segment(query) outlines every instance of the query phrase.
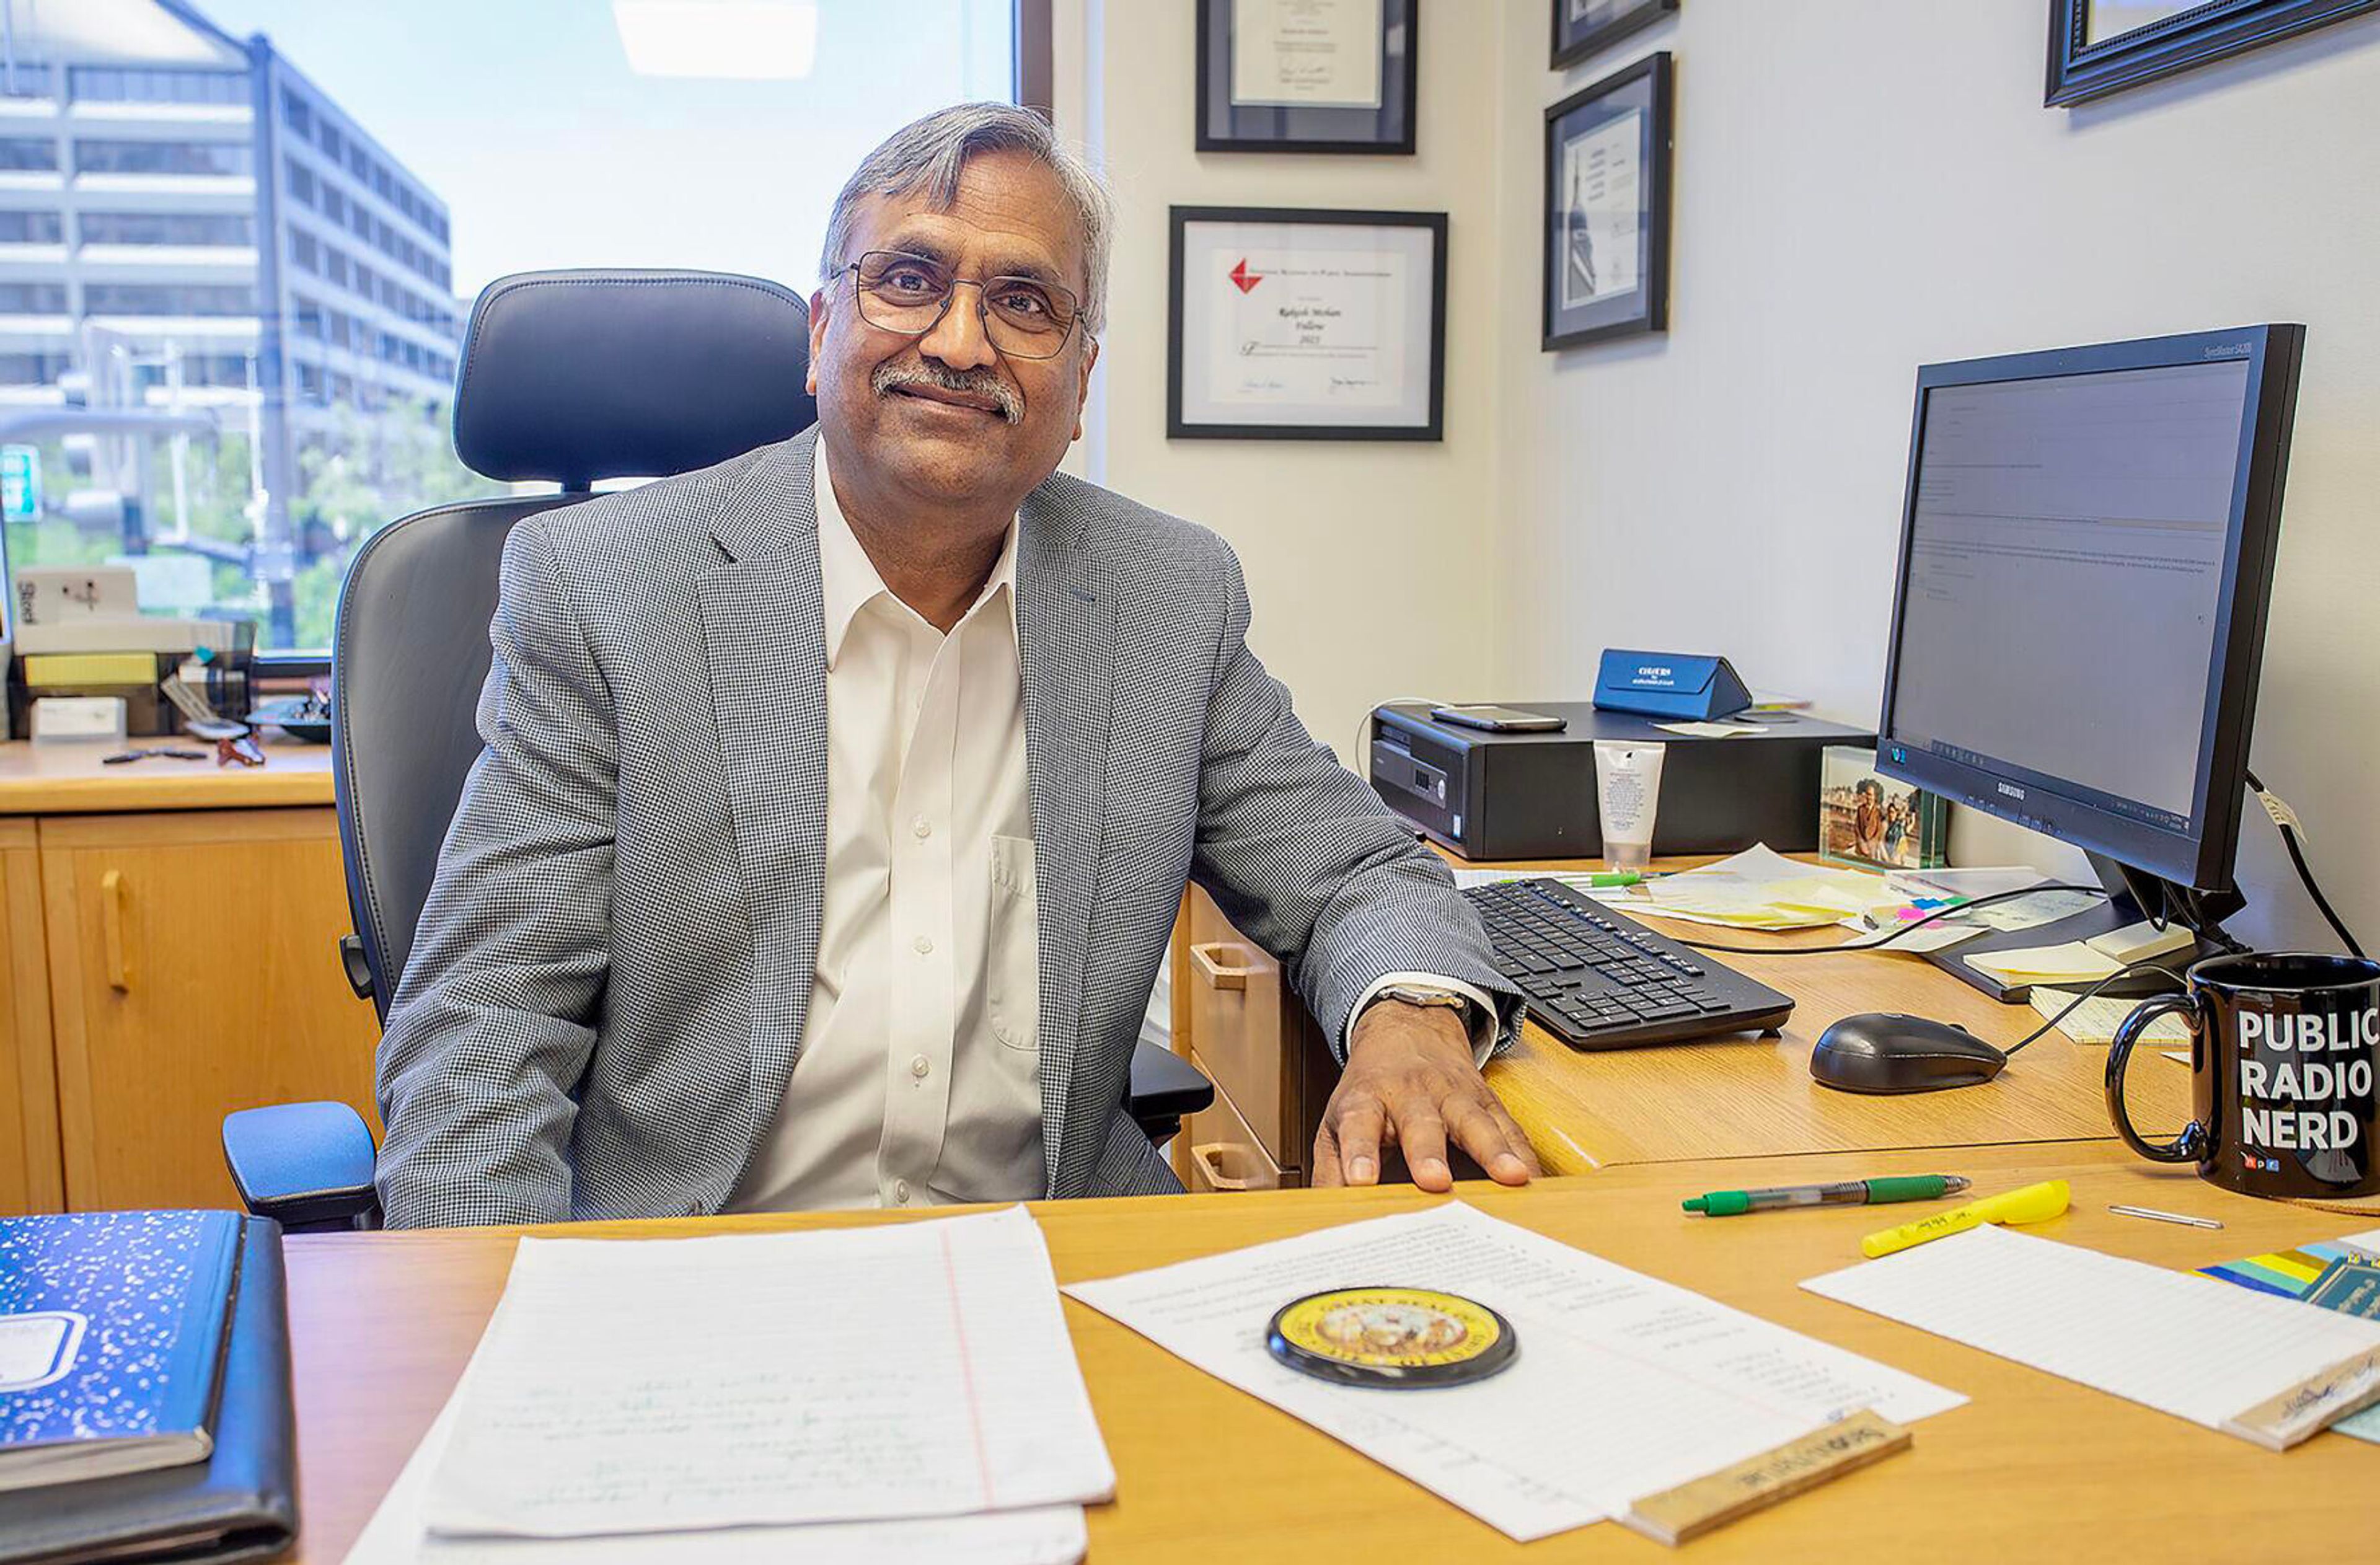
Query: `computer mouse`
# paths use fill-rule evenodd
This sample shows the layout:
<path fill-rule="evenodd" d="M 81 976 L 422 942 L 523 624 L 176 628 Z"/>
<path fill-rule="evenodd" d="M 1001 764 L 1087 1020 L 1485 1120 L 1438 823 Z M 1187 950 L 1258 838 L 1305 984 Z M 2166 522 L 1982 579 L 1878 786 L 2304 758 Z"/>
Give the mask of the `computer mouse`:
<path fill-rule="evenodd" d="M 1810 1072 L 1820 1085 L 1842 1091 L 1867 1094 L 1900 1094 L 1933 1091 L 1979 1085 L 1996 1078 L 2007 1062 L 2007 1054 L 1961 1027 L 1908 1014 L 1870 1013 L 1846 1016 L 1823 1031 L 1811 1054 Z"/>

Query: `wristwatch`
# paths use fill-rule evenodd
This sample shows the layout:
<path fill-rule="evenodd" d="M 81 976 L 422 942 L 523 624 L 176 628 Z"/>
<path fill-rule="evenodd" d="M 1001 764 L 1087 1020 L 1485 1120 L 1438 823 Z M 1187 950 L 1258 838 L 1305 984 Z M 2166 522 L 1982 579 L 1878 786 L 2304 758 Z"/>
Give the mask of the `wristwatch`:
<path fill-rule="evenodd" d="M 1467 1032 L 1472 1030 L 1477 1003 L 1466 995 L 1447 989 L 1400 984 L 1391 984 L 1381 989 L 1373 997 L 1373 1003 L 1392 1000 L 1415 1006 L 1452 1008 L 1458 1012 L 1458 1018 Z"/>

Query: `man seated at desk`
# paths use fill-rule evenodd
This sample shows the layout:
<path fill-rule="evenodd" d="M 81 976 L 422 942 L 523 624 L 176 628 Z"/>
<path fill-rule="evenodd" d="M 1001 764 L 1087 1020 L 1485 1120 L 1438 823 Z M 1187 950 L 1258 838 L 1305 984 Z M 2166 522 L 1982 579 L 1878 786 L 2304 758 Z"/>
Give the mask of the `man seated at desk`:
<path fill-rule="evenodd" d="M 1371 1183 L 1393 1143 L 1424 1187 L 1446 1189 L 1450 1141 L 1503 1183 L 1524 1183 L 1535 1159 L 1477 1068 L 1514 1010 L 1477 921 L 1441 867 L 1306 730 L 1244 641 L 1251 612 L 1235 558 L 1212 534 L 1054 471 L 1079 428 L 1103 311 L 1111 217 L 1102 188 L 1027 110 L 975 103 L 920 119 L 871 152 L 835 200 L 809 326 L 816 429 L 706 470 L 522 520 L 507 544 L 480 725 L 486 746 L 463 794 L 379 1052 L 380 1195 L 390 1225 L 435 1225 L 1152 1193 L 1181 1187 L 1123 1107 L 1137 1031 L 1187 878 L 1284 961 L 1346 1064 L 1316 1146 L 1316 1183 Z"/>

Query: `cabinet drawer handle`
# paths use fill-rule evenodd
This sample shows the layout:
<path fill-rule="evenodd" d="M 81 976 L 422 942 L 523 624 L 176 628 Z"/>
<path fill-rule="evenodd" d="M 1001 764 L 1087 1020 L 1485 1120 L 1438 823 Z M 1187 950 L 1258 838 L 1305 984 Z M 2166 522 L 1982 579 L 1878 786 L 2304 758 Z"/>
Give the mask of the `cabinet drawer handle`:
<path fill-rule="evenodd" d="M 128 992 L 131 974 L 127 952 L 125 925 L 128 910 L 128 887 L 122 871 L 109 868 L 101 878 L 101 911 L 103 956 L 110 988 L 118 992 Z"/>
<path fill-rule="evenodd" d="M 1193 943 L 1188 949 L 1211 988 L 1227 990 L 1245 990 L 1247 978 L 1256 969 L 1244 965 L 1225 965 L 1217 960 L 1216 952 L 1237 952 L 1230 942 Z"/>
<path fill-rule="evenodd" d="M 1226 1176 L 1221 1171 L 1220 1156 L 1226 1149 L 1227 1144 L 1201 1144 L 1192 1146 L 1191 1154 L 1208 1183 L 1219 1191 L 1240 1192 L 1251 1188 L 1247 1179 Z"/>

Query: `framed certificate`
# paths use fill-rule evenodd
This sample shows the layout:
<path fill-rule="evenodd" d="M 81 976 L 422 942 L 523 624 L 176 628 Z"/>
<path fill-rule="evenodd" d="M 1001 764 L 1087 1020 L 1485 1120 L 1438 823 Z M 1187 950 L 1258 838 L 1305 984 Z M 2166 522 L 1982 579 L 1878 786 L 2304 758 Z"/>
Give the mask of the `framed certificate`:
<path fill-rule="evenodd" d="M 1673 103 L 1671 55 L 1660 51 L 1555 104 L 1546 112 L 1544 258 L 1542 347 L 1548 351 L 1619 335 L 1667 330 Z"/>
<path fill-rule="evenodd" d="M 1557 70 L 1568 67 L 1655 23 L 1679 8 L 1679 0 L 1551 0 L 1552 31 L 1550 67 Z"/>
<path fill-rule="evenodd" d="M 1173 207 L 1171 213 L 1168 432 L 1172 438 L 1437 441 L 1442 438 L 1448 217 L 1441 212 Z"/>
<path fill-rule="evenodd" d="M 1412 154 L 1415 150 L 1416 27 L 1419 0 L 1198 0 L 1196 14 L 1196 149 L 1201 152 L 1274 152 Z"/>
<path fill-rule="evenodd" d="M 2078 103 L 2155 80 L 2380 7 L 2380 0 L 2052 0 L 2046 107 Z"/>

